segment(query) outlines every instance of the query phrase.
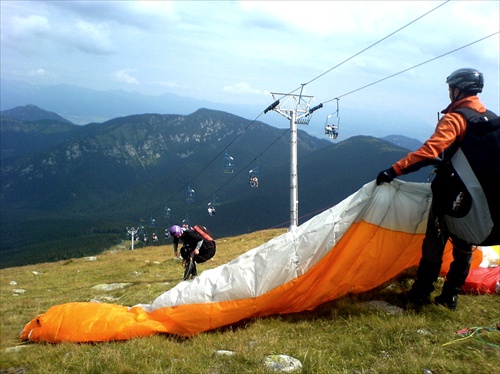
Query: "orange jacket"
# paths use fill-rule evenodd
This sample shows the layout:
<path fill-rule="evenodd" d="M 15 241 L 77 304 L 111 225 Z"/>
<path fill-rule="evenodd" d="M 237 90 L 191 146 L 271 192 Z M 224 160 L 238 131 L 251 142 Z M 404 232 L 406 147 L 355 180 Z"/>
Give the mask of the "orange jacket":
<path fill-rule="evenodd" d="M 460 113 L 453 113 L 457 109 L 467 107 L 471 108 L 481 113 L 486 111 L 486 107 L 481 102 L 478 97 L 474 95 L 459 100 L 451 104 L 441 112 L 445 115 L 440 119 L 432 136 L 417 150 L 408 154 L 407 156 L 400 160 L 392 166 L 397 175 L 406 174 L 417 170 L 425 166 L 438 163 L 443 157 L 447 150 L 454 147 L 456 143 L 461 141 L 465 135 L 466 127 L 466 120 Z"/>

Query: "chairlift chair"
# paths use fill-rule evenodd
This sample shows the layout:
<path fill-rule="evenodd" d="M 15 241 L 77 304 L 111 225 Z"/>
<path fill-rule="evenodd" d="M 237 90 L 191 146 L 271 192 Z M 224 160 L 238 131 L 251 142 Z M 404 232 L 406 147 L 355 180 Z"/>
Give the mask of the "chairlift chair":
<path fill-rule="evenodd" d="M 259 168 L 258 163 L 254 168 L 249 171 L 249 183 L 252 188 L 258 188 L 259 184 L 258 173 L 259 175 Z"/>
<path fill-rule="evenodd" d="M 189 228 L 189 215 L 190 214 L 186 213 L 186 217 L 182 222 L 182 227 L 185 228 Z"/>
<path fill-rule="evenodd" d="M 339 112 L 339 101 L 337 98 L 337 110 L 333 113 L 327 116 L 325 126 L 325 134 L 331 139 L 337 139 L 339 132 L 340 121 Z M 331 116 L 336 116 L 336 125 L 334 121 L 330 121 L 330 117 L 333 117 Z"/>
<path fill-rule="evenodd" d="M 228 174 L 232 174 L 234 171 L 234 158 L 231 156 L 226 152 L 224 158 L 224 173 Z"/>
<path fill-rule="evenodd" d="M 170 220 L 172 216 L 172 213 L 170 208 L 165 204 L 164 209 L 164 217 L 166 221 Z"/>
<path fill-rule="evenodd" d="M 325 127 L 325 134 L 329 136 L 330 139 L 337 139 L 338 135 L 338 126 L 333 123 L 331 124 L 327 123 L 327 124 Z"/>
<path fill-rule="evenodd" d="M 189 203 L 194 203 L 195 201 L 195 193 L 194 189 L 193 189 L 189 186 L 188 185 L 186 192 L 186 202 Z"/>
<path fill-rule="evenodd" d="M 209 216 L 215 216 L 215 207 L 211 204 L 213 203 L 209 202 L 207 208 L 207 209 Z"/>
<path fill-rule="evenodd" d="M 208 203 L 207 210 L 209 215 L 211 216 L 215 216 L 216 210 L 215 211 L 216 200 L 215 195 L 213 195 L 212 200 L 212 201 Z"/>

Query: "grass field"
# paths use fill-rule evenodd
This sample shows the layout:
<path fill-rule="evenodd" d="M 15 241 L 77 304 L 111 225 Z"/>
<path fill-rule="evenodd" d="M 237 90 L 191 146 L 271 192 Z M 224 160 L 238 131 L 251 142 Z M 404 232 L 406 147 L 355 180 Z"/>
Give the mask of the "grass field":
<path fill-rule="evenodd" d="M 432 304 L 418 313 L 411 311 L 391 315 L 385 310 L 367 308 L 365 301 L 384 300 L 394 305 L 399 294 L 411 285 L 412 277 L 401 277 L 368 293 L 348 296 L 320 306 L 315 311 L 248 320 L 189 338 L 161 335 L 127 341 L 91 344 L 27 344 L 19 341 L 19 334 L 24 325 L 37 315 L 58 304 L 77 301 L 96 301 L 130 306 L 140 303 L 149 303 L 182 280 L 181 262 L 173 259 L 172 246 L 153 246 L 130 251 L 126 242 L 94 258 L 86 258 L 12 268 L 0 269 L 1 322 L 0 359 L 0 373 L 203 373 L 207 374 L 238 373 L 270 373 L 262 364 L 265 357 L 272 354 L 283 354 L 301 360 L 303 373 L 500 373 L 500 330 L 477 329 L 473 335 L 461 338 L 456 331 L 473 327 L 493 329 L 500 321 L 500 297 L 496 295 L 460 295 L 458 310 L 454 312 Z M 267 230 L 251 234 L 218 240 L 218 251 L 213 260 L 198 266 L 199 272 L 222 264 L 284 232 L 284 230 Z M 97 291 L 91 287 L 103 283 L 131 283 L 128 287 L 111 291 Z M 232 350 L 235 355 L 218 355 L 219 350 Z"/>

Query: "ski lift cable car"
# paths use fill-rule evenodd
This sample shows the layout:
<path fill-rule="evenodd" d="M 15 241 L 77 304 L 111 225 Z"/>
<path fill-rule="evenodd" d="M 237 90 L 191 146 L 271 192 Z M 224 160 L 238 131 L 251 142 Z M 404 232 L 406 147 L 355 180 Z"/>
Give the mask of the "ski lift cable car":
<path fill-rule="evenodd" d="M 337 100 L 337 107 L 336 111 L 327 116 L 325 126 L 325 134 L 331 139 L 337 139 L 339 132 L 340 123 L 339 110 L 339 99 L 335 99 Z M 333 117 L 331 116 L 336 116 L 336 122 L 330 121 L 330 117 Z"/>
<path fill-rule="evenodd" d="M 225 151 L 224 162 L 224 173 L 228 174 L 232 174 L 234 171 L 234 158 L 231 156 L 226 152 Z"/>
<path fill-rule="evenodd" d="M 189 227 L 189 215 L 190 214 L 186 213 L 186 217 L 182 222 L 182 227 L 187 227 L 185 228 Z"/>
<path fill-rule="evenodd" d="M 150 227 L 155 228 L 156 228 L 156 221 L 151 215 L 150 220 Z"/>
<path fill-rule="evenodd" d="M 215 216 L 215 208 L 216 202 L 215 195 L 214 195 L 211 202 L 208 203 L 207 208 L 208 214 L 211 216 Z"/>
<path fill-rule="evenodd" d="M 167 205 L 166 203 L 164 206 L 164 219 L 167 221 L 171 219 L 172 217 L 172 212 L 171 210 Z"/>
<path fill-rule="evenodd" d="M 255 166 L 250 170 L 249 171 L 249 183 L 252 188 L 257 188 L 259 184 L 258 173 L 259 175 L 259 166 L 258 161 Z"/>
<path fill-rule="evenodd" d="M 195 199 L 195 193 L 194 189 L 191 188 L 189 184 L 186 191 L 186 202 L 190 203 L 194 203 Z"/>

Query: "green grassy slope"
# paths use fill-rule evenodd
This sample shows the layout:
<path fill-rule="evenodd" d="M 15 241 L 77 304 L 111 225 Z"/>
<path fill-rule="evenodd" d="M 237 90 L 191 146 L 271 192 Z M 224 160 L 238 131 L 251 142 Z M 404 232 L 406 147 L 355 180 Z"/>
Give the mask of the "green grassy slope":
<path fill-rule="evenodd" d="M 366 294 L 349 296 L 320 306 L 313 311 L 250 320 L 201 334 L 188 339 L 162 335 L 128 341 L 93 344 L 24 344 L 17 338 L 24 325 L 37 315 L 58 304 L 79 301 L 96 301 L 130 306 L 140 303 L 148 303 L 181 281 L 182 273 L 181 263 L 173 259 L 172 245 L 152 246 L 129 251 L 127 241 L 92 258 L 87 257 L 0 270 L 0 316 L 1 322 L 0 345 L 0 373 L 261 373 L 269 373 L 261 363 L 268 354 L 285 354 L 299 359 L 303 363 L 302 373 L 423 373 L 425 368 L 433 373 L 493 373 L 500 365 L 500 332 L 481 332 L 462 340 L 455 332 L 462 329 L 475 326 L 493 327 L 500 322 L 498 295 L 461 295 L 458 310 L 453 312 L 439 306 L 429 306 L 418 314 L 411 311 L 392 315 L 383 310 L 371 310 L 363 302 L 371 300 L 385 300 L 394 304 L 400 292 L 408 288 L 413 280 L 404 276 Z M 245 235 L 219 239 L 217 253 L 213 260 L 199 266 L 199 272 L 218 266 L 282 233 L 282 229 L 261 231 Z M 128 287 L 111 291 L 97 291 L 91 288 L 99 283 L 131 283 Z M 236 353 L 232 356 L 216 355 L 216 350 L 230 350 Z"/>

